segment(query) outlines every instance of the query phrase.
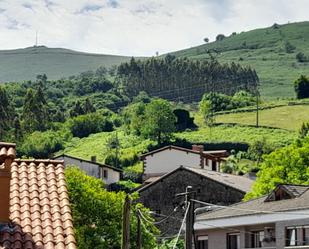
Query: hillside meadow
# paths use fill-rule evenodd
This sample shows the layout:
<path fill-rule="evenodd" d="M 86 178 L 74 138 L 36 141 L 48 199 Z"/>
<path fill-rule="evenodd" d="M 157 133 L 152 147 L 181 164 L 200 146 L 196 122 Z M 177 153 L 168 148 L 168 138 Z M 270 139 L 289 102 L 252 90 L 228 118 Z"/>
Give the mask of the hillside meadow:
<path fill-rule="evenodd" d="M 278 107 L 259 111 L 259 123 L 261 126 L 265 126 L 278 128 L 290 130 L 295 131 L 299 130 L 303 122 L 309 122 L 309 105 L 296 105 L 292 106 L 288 106 Z M 217 115 L 215 119 L 217 123 L 233 123 L 245 125 L 256 125 L 256 112 L 240 112 L 238 113 L 234 113 L 221 115 Z"/>
<path fill-rule="evenodd" d="M 219 62 L 227 63 L 230 62 L 237 62 L 243 65 L 249 65 L 256 70 L 260 80 L 260 91 L 262 96 L 268 99 L 287 98 L 293 98 L 295 95 L 293 89 L 293 81 L 302 74 L 308 74 L 309 70 L 309 62 L 298 63 L 296 59 L 296 53 L 303 52 L 307 57 L 309 54 L 309 22 L 301 22 L 299 23 L 293 23 L 282 25 L 274 25 L 270 27 L 252 30 L 247 32 L 243 32 L 235 34 L 225 34 L 226 38 L 221 41 L 212 42 L 207 44 L 175 52 L 173 55 L 187 57 L 192 59 L 203 60 L 211 58 L 207 52 L 212 50 L 212 55 L 216 57 Z M 295 49 L 287 53 L 285 46 L 288 41 Z M 207 37 L 207 32 L 204 36 Z M 214 52 L 215 49 L 218 53 Z"/>

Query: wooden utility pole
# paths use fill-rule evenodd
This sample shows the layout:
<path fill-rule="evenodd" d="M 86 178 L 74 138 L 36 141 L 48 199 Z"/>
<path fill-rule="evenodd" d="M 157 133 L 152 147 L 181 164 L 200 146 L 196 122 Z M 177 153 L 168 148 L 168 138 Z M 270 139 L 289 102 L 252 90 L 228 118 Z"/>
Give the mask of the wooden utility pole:
<path fill-rule="evenodd" d="M 130 249 L 130 216 L 131 200 L 128 194 L 126 196 L 123 208 L 123 212 L 122 231 L 122 242 L 121 249 Z"/>
<path fill-rule="evenodd" d="M 186 219 L 185 239 L 185 249 L 192 249 L 192 241 L 194 225 L 194 202 L 190 200 L 193 197 L 194 193 L 195 192 L 189 192 L 187 191 L 192 189 L 191 185 L 186 188 L 186 207 L 189 208 Z"/>
<path fill-rule="evenodd" d="M 137 245 L 137 249 L 142 249 L 142 240 L 141 225 L 141 218 L 139 212 L 139 211 L 138 209 L 136 213 L 137 217 L 137 239 L 136 243 Z"/>
<path fill-rule="evenodd" d="M 258 129 L 259 125 L 259 92 L 257 88 L 256 90 L 256 126 Z"/>

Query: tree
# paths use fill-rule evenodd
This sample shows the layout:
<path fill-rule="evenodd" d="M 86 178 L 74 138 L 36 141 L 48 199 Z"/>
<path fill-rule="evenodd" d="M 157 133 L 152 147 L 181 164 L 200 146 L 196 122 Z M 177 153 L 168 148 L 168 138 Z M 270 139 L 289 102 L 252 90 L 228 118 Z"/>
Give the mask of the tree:
<path fill-rule="evenodd" d="M 0 86 L 0 140 L 4 138 L 5 133 L 9 130 L 13 120 L 14 114 L 14 110 L 10 103 L 9 97 L 6 92 L 5 89 Z"/>
<path fill-rule="evenodd" d="M 94 107 L 89 98 L 87 98 L 84 103 L 83 106 L 83 110 L 85 114 L 90 113 L 92 113 L 96 111 L 95 107 Z"/>
<path fill-rule="evenodd" d="M 209 42 L 209 38 L 205 37 L 207 38 L 204 38 L 204 42 L 207 43 Z"/>
<path fill-rule="evenodd" d="M 309 98 L 309 78 L 303 75 L 301 75 L 294 83 L 294 88 L 296 93 L 297 99 Z"/>
<path fill-rule="evenodd" d="M 300 52 L 296 54 L 296 58 L 298 62 L 303 63 L 303 62 L 307 62 L 308 60 L 307 56 L 305 56 L 305 54 L 301 52 Z"/>
<path fill-rule="evenodd" d="M 118 137 L 117 132 L 116 132 L 110 136 L 107 140 L 106 145 L 108 149 L 110 154 L 113 155 L 113 165 L 111 166 L 119 167 L 119 155 L 120 145 L 120 141 Z"/>
<path fill-rule="evenodd" d="M 216 37 L 216 41 L 221 41 L 225 39 L 226 38 L 224 34 L 218 34 Z"/>
<path fill-rule="evenodd" d="M 287 41 L 285 44 L 285 49 L 287 53 L 293 53 L 296 48 L 296 47 L 289 42 Z"/>
<path fill-rule="evenodd" d="M 303 122 L 303 123 L 299 131 L 299 137 L 301 138 L 305 138 L 309 133 L 309 122 Z"/>
<path fill-rule="evenodd" d="M 42 131 L 46 130 L 48 121 L 47 108 L 47 104 L 41 87 L 40 87 L 35 91 L 29 89 L 26 94 L 23 108 L 22 119 L 23 119 L 22 124 L 23 128 L 26 132 L 31 133 L 35 131 Z"/>
<path fill-rule="evenodd" d="M 206 124 L 211 127 L 214 123 L 214 120 L 213 109 L 211 101 L 205 98 L 205 94 L 202 100 L 199 104 L 199 110 Z"/>
<path fill-rule="evenodd" d="M 73 222 L 76 233 L 77 244 L 79 249 L 86 249 L 91 248 L 106 249 L 104 248 L 116 249 L 120 248 L 121 240 L 122 207 L 126 193 L 120 192 L 109 192 L 105 189 L 102 181 L 93 177 L 88 176 L 82 171 L 76 167 L 68 167 L 65 172 L 71 205 L 73 218 Z M 148 210 L 143 207 L 142 204 L 136 203 L 136 196 L 133 196 L 134 203 L 132 207 L 130 222 L 131 237 L 130 235 L 131 248 L 137 248 L 136 243 L 137 220 L 135 214 L 138 208 L 149 221 L 153 221 L 149 214 Z M 151 249 L 156 247 L 156 240 L 154 236 L 159 231 L 149 222 L 144 222 L 142 228 L 142 243 L 144 249 Z"/>
<path fill-rule="evenodd" d="M 175 130 L 175 126 L 176 118 L 172 110 L 172 106 L 168 101 L 161 99 L 154 99 L 150 103 L 146 105 L 144 119 L 142 126 L 142 133 L 145 137 L 149 138 L 154 139 L 160 144 L 165 141 L 169 140 L 171 135 Z"/>
<path fill-rule="evenodd" d="M 279 149 L 264 157 L 263 163 L 261 163 L 260 170 L 257 175 L 258 177 L 255 183 L 251 192 L 246 195 L 245 199 L 249 200 L 248 199 L 261 196 L 266 194 L 270 192 L 276 185 L 281 184 L 287 183 L 292 184 L 309 184 L 309 139 L 308 137 L 304 139 L 296 141 L 295 143 L 286 147 Z"/>

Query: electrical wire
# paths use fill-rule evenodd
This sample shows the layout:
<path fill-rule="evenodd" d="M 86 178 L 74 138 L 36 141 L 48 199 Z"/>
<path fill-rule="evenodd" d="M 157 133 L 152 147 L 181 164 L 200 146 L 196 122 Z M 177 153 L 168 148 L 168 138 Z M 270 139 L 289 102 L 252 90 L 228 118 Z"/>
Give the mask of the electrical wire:
<path fill-rule="evenodd" d="M 184 217 L 182 221 L 181 226 L 177 235 L 175 243 L 173 247 L 173 249 L 176 249 L 176 246 L 178 242 L 180 235 L 182 231 L 183 226 L 184 226 L 187 215 L 190 207 L 191 203 L 189 202 L 186 209 Z"/>

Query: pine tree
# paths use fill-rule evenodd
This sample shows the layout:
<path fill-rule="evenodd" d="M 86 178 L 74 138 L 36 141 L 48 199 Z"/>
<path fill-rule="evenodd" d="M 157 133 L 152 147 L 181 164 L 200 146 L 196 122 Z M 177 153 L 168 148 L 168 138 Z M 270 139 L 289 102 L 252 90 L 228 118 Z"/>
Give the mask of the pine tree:
<path fill-rule="evenodd" d="M 10 128 L 12 122 L 12 118 L 14 115 L 14 110 L 11 105 L 9 99 L 9 98 L 4 88 L 0 87 L 0 139 L 2 139 Z"/>

